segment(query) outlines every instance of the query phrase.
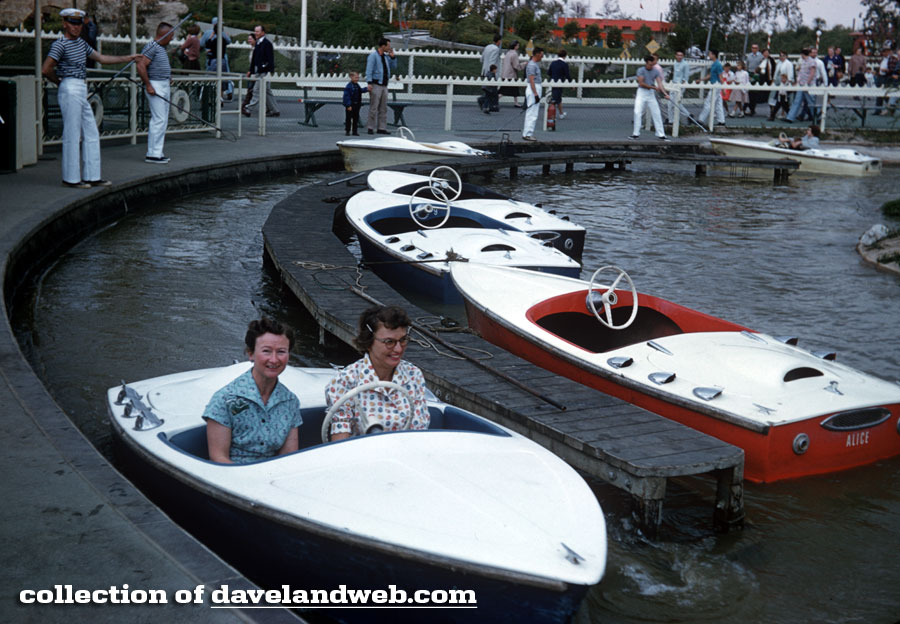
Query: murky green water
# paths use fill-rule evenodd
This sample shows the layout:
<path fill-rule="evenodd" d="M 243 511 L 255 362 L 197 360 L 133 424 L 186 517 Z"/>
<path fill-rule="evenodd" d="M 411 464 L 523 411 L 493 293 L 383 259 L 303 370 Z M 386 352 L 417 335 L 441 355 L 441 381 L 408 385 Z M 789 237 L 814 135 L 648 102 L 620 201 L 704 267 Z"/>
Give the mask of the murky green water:
<path fill-rule="evenodd" d="M 639 289 L 772 334 L 796 334 L 806 348 L 834 348 L 840 360 L 887 379 L 900 379 L 900 278 L 864 266 L 853 249 L 861 232 L 883 220 L 877 210 L 882 202 L 900 195 L 895 169 L 873 180 L 794 176 L 789 186 L 712 177 L 698 180 L 683 168 L 641 166 L 627 172 L 580 171 L 577 176 L 523 177 L 514 185 L 498 179 L 494 187 L 567 214 L 589 229 L 585 263 L 586 273 L 605 263 L 627 268 Z M 317 343 L 317 328 L 263 268 L 261 226 L 273 205 L 313 177 L 188 198 L 162 210 L 138 213 L 85 240 L 50 268 L 29 300 L 16 310 L 14 326 L 51 393 L 100 448 L 107 444 L 103 391 L 121 379 L 135 380 L 182 370 L 221 365 L 242 357 L 242 335 L 248 320 L 264 312 L 296 325 L 302 334 L 295 363 L 319 365 L 352 357 L 347 350 L 324 351 Z M 897 622 L 900 618 L 900 458 L 844 473 L 745 489 L 746 529 L 723 537 L 710 533 L 712 482 L 700 478 L 674 482 L 667 498 L 663 540 L 648 542 L 632 525 L 626 497 L 611 487 L 595 484 L 609 523 L 610 552 L 607 578 L 590 592 L 576 620 L 581 624 L 605 622 Z"/>

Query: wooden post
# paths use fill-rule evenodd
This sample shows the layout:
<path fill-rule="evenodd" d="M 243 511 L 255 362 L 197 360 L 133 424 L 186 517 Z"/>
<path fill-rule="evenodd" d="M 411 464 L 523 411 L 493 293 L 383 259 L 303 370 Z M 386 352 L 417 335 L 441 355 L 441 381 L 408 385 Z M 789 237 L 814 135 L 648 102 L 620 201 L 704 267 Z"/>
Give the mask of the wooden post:
<path fill-rule="evenodd" d="M 517 166 L 511 166 L 510 168 L 509 175 L 510 179 L 515 179 L 517 178 L 518 168 Z"/>
<path fill-rule="evenodd" d="M 565 172 L 568 173 L 572 173 L 574 170 L 574 162 L 572 161 L 566 161 L 565 166 Z"/>
<path fill-rule="evenodd" d="M 546 176 L 550 174 L 550 169 L 551 169 L 549 164 L 543 164 L 542 167 L 542 175 Z"/>
<path fill-rule="evenodd" d="M 724 533 L 734 528 L 742 528 L 745 515 L 743 501 L 743 466 L 735 466 L 716 471 L 717 483 L 717 491 L 713 523 L 716 530 Z"/>
<path fill-rule="evenodd" d="M 697 164 L 695 167 L 695 174 L 697 177 L 701 177 L 706 175 L 707 171 L 707 166 L 703 164 Z"/>

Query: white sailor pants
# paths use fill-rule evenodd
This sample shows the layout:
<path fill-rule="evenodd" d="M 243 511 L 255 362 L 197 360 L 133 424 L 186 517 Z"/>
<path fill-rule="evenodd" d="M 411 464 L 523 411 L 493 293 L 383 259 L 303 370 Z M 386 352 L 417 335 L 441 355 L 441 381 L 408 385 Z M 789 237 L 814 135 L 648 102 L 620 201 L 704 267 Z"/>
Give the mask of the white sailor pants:
<path fill-rule="evenodd" d="M 526 87 L 525 107 L 526 106 L 523 131 L 522 136 L 534 136 L 534 132 L 539 113 L 540 107 L 530 86 Z"/>
<path fill-rule="evenodd" d="M 722 97 L 721 96 L 721 90 L 715 89 L 711 89 L 704 102 L 699 119 L 704 124 L 708 123 L 709 119 L 710 107 L 714 108 L 714 114 L 716 123 L 725 124 L 725 117 Z"/>
<path fill-rule="evenodd" d="M 660 109 L 655 95 L 656 91 L 651 89 L 641 88 L 639 87 L 636 94 L 634 107 L 633 128 L 632 135 L 640 135 L 644 108 L 649 107 L 657 137 L 664 137 L 664 129 Z"/>
<path fill-rule="evenodd" d="M 151 157 L 163 157 L 165 136 L 167 129 L 169 115 L 170 85 L 169 80 L 150 80 L 150 84 L 158 95 L 150 95 L 145 93 L 147 98 L 151 116 L 149 124 L 147 149 L 146 156 Z"/>
<path fill-rule="evenodd" d="M 71 183 L 79 183 L 83 181 L 96 181 L 101 179 L 100 141 L 95 119 L 87 97 L 87 86 L 85 80 L 73 78 L 63 78 L 59 85 L 57 97 L 63 121 L 62 172 L 63 181 Z"/>

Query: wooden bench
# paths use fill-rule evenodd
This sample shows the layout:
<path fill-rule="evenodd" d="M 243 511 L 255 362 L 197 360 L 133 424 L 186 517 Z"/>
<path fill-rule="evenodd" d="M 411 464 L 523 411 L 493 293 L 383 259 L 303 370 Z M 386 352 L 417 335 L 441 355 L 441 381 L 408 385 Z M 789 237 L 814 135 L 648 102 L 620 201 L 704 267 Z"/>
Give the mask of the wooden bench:
<path fill-rule="evenodd" d="M 338 105 L 343 109 L 342 98 L 334 99 L 318 99 L 306 97 L 309 87 L 297 82 L 304 89 L 304 96 L 302 100 L 304 107 L 304 121 L 298 121 L 298 124 L 313 127 L 319 127 L 316 118 L 316 112 L 325 106 L 332 104 Z M 387 102 L 393 114 L 393 123 L 388 124 L 395 127 L 406 126 L 404 112 L 406 107 L 413 105 L 413 102 L 396 100 L 396 91 L 403 88 L 403 83 L 393 82 L 387 86 L 391 94 L 391 100 Z M 345 84 L 335 83 L 317 84 L 316 89 L 327 89 L 340 88 L 342 94 Z M 367 106 L 368 102 L 364 101 L 361 106 Z"/>
<path fill-rule="evenodd" d="M 877 114 L 875 111 L 879 111 L 888 108 L 888 102 L 890 95 L 880 98 L 865 96 L 861 97 L 857 100 L 847 101 L 849 99 L 844 97 L 842 102 L 835 102 L 829 101 L 829 109 L 841 111 L 852 111 L 860 121 L 860 127 L 865 127 L 867 116 Z M 884 100 L 881 105 L 876 104 L 878 99 Z"/>

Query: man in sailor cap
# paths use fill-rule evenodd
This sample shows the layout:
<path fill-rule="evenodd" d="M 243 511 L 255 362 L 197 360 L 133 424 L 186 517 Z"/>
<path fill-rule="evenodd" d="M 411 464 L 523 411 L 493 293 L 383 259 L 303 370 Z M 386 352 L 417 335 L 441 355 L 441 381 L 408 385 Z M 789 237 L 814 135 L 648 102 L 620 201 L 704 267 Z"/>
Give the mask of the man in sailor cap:
<path fill-rule="evenodd" d="M 80 37 L 85 12 L 75 8 L 66 8 L 60 12 L 63 22 L 63 37 L 53 42 L 42 66 L 42 75 L 59 87 L 57 97 L 63 121 L 62 175 L 63 185 L 76 188 L 90 188 L 94 186 L 109 186 L 111 182 L 101 179 L 99 134 L 91 107 L 87 100 L 86 61 L 90 59 L 102 64 L 123 63 L 134 60 L 141 55 L 113 56 L 100 54 Z"/>

